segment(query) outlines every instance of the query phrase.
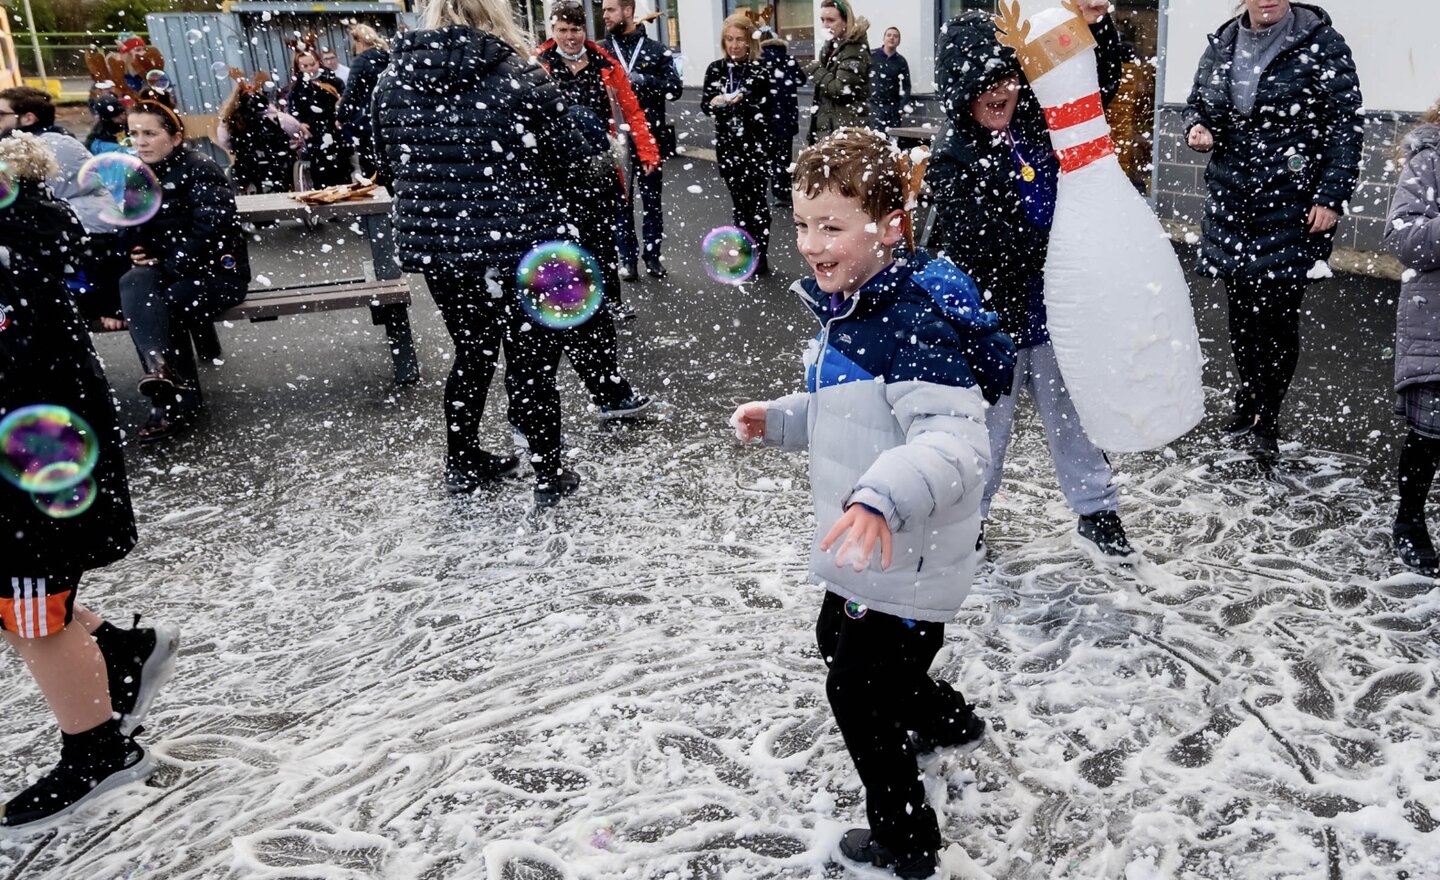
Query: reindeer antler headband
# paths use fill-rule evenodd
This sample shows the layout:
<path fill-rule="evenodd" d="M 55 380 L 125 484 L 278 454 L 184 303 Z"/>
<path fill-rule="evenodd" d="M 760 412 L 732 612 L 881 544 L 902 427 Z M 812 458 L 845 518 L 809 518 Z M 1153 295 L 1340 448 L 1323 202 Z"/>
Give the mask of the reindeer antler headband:
<path fill-rule="evenodd" d="M 1097 45 L 1074 0 L 1064 0 L 1062 6 L 1074 15 L 1033 40 L 1029 40 L 1030 22 L 1020 18 L 1019 0 L 999 0 L 999 13 L 995 16 L 999 43 L 1015 50 L 1019 65 L 1029 80 L 1034 81 L 1060 65 Z"/>

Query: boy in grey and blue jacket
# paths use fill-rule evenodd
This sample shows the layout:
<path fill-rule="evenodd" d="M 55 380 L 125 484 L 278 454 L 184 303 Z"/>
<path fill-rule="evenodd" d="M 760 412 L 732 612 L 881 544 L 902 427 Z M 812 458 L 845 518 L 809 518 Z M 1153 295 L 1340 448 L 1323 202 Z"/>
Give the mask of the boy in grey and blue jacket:
<path fill-rule="evenodd" d="M 797 246 L 815 274 L 793 287 L 823 325 L 806 356 L 806 391 L 769 402 L 743 404 L 732 420 L 740 437 L 791 448 L 808 447 L 817 529 L 811 551 L 811 579 L 827 589 L 816 628 L 819 647 L 828 668 L 827 691 L 838 725 L 866 790 L 870 828 L 848 831 L 839 847 L 850 858 L 893 869 L 901 877 L 930 877 L 942 842 L 935 815 L 927 803 L 917 768 L 916 751 L 979 742 L 985 726 L 960 694 L 927 674 L 949 621 L 965 600 L 978 559 L 979 507 L 990 455 L 984 412 L 1010 385 L 1015 350 L 993 314 L 982 310 L 974 283 L 950 262 L 899 246 L 909 235 L 906 205 L 920 177 L 886 139 L 866 129 L 843 129 L 800 155 L 793 175 Z"/>

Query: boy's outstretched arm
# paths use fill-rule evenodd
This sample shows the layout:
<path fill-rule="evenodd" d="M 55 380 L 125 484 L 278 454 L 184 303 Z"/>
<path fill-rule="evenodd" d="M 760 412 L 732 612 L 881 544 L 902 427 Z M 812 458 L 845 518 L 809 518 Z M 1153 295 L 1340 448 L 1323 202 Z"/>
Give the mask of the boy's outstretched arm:
<path fill-rule="evenodd" d="M 802 449 L 808 447 L 808 412 L 811 395 L 807 392 L 799 392 L 772 401 L 746 403 L 737 408 L 730 421 L 742 443 L 759 438 L 764 444 L 790 449 Z"/>
<path fill-rule="evenodd" d="M 906 437 L 906 443 L 883 452 L 857 482 L 845 505 L 865 505 L 882 514 L 892 532 L 900 530 L 907 522 L 960 502 L 966 496 L 981 490 L 989 464 L 990 449 L 985 420 L 986 403 L 956 331 L 945 321 L 936 321 L 914 329 L 914 343 L 897 358 L 886 384 L 886 397 Z"/>

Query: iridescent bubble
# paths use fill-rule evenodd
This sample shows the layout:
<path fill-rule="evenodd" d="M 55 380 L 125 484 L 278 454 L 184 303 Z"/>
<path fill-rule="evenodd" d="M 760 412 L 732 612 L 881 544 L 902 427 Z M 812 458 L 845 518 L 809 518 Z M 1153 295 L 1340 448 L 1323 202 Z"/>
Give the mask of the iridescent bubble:
<path fill-rule="evenodd" d="M 744 282 L 754 274 L 758 265 L 759 255 L 754 241 L 746 231 L 734 226 L 723 226 L 713 230 L 706 235 L 702 242 L 705 269 L 711 278 L 722 283 L 737 284 Z"/>
<path fill-rule="evenodd" d="M 186 31 L 185 37 L 187 42 L 191 45 L 197 44 L 204 39 L 204 35 L 200 30 L 192 28 Z"/>
<path fill-rule="evenodd" d="M 217 80 L 223 80 L 229 77 L 229 67 L 224 61 L 218 61 L 211 64 L 211 70 Z"/>
<path fill-rule="evenodd" d="M 161 69 L 152 69 L 146 74 L 145 79 L 147 85 L 157 91 L 164 92 L 169 90 L 171 86 L 171 82 L 166 72 Z"/>
<path fill-rule="evenodd" d="M 99 441 L 93 430 L 79 415 L 64 407 L 41 403 L 17 409 L 0 421 L 0 476 L 22 490 L 31 493 L 58 493 L 86 479 L 92 472 L 99 456 Z"/>
<path fill-rule="evenodd" d="M 854 620 L 858 620 L 865 616 L 868 610 L 866 606 L 853 600 L 850 600 L 845 603 L 844 610 L 846 616 Z"/>
<path fill-rule="evenodd" d="M 0 162 L 0 209 L 7 208 L 14 203 L 18 195 L 18 187 L 16 181 L 11 177 L 8 166 Z"/>
<path fill-rule="evenodd" d="M 521 305 L 530 317 L 542 325 L 557 329 L 572 328 L 584 323 L 597 312 L 603 301 L 602 271 L 596 259 L 582 248 L 572 242 L 554 241 L 535 246 L 521 261 L 517 270 L 517 281 Z"/>
<path fill-rule="evenodd" d="M 70 518 L 82 514 L 92 506 L 98 495 L 98 488 L 93 476 L 88 476 L 71 486 L 55 493 L 35 493 L 31 496 L 33 502 L 39 510 L 48 516 L 59 519 Z M 52 466 L 52 469 L 77 469 L 73 463 L 61 463 Z"/>
<path fill-rule="evenodd" d="M 140 158 L 121 152 L 109 152 L 92 157 L 82 165 L 77 175 L 77 182 L 82 191 L 87 190 L 97 181 L 104 184 L 113 201 L 113 205 L 102 208 L 98 215 L 101 220 L 116 226 L 133 226 L 143 224 L 155 216 L 161 206 L 161 186 L 153 171 Z"/>

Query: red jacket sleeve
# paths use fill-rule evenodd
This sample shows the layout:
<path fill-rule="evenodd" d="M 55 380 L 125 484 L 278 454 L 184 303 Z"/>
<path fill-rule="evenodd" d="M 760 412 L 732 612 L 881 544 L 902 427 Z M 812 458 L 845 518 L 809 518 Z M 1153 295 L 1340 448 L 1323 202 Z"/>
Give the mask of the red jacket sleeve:
<path fill-rule="evenodd" d="M 661 159 L 657 143 L 642 109 L 625 73 L 618 61 L 604 49 L 596 46 L 610 64 L 602 73 L 602 79 L 611 90 L 618 102 L 642 163 L 659 166 Z"/>

